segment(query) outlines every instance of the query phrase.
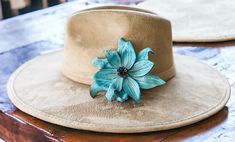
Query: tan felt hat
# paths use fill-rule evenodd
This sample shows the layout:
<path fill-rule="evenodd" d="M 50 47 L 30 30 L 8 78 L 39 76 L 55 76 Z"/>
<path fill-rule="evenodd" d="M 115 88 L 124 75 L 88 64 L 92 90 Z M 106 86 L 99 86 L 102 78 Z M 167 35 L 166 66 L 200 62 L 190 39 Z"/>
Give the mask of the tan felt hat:
<path fill-rule="evenodd" d="M 180 127 L 197 122 L 210 116 L 222 109 L 228 100 L 230 95 L 230 86 L 226 79 L 215 70 L 203 63 L 190 57 L 180 56 L 173 56 L 172 49 L 171 26 L 169 21 L 150 12 L 128 7 L 111 6 L 113 7 L 102 7 L 85 10 L 75 13 L 68 21 L 66 32 L 65 45 L 65 49 L 63 50 L 39 56 L 24 64 L 13 73 L 8 82 L 8 94 L 12 102 L 21 110 L 33 116 L 45 121 L 71 128 L 101 132 L 122 133 L 132 133 L 165 130 Z M 140 102 L 136 102 L 130 99 L 121 103 L 115 100 L 111 101 L 106 100 L 104 96 L 105 91 L 94 98 L 90 97 L 89 89 L 92 82 L 91 77 L 99 70 L 91 65 L 93 57 L 104 57 L 103 50 L 116 50 L 120 36 L 131 41 L 136 52 L 140 51 L 146 47 L 151 47 L 155 54 L 150 54 L 148 59 L 155 64 L 150 74 L 156 75 L 166 81 L 165 85 L 146 90 L 141 90 L 141 98 Z"/>
<path fill-rule="evenodd" d="M 164 17 L 168 19 L 172 22 L 173 41 L 180 42 L 213 42 L 220 41 L 235 40 L 235 16 L 234 12 L 235 6 L 235 0 L 212 0 L 214 1 L 206 0 L 147 0 L 136 6 L 141 8 L 155 12 Z"/>

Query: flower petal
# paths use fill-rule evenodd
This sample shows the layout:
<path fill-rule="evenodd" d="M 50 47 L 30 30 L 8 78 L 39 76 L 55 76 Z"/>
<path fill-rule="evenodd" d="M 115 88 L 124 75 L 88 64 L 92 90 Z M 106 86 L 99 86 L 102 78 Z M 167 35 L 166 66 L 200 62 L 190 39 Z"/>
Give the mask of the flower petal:
<path fill-rule="evenodd" d="M 111 81 L 117 77 L 118 75 L 117 74 L 117 70 L 115 69 L 102 69 L 96 73 L 93 77 L 94 80 L 97 81 L 104 81 L 111 80 Z"/>
<path fill-rule="evenodd" d="M 123 88 L 126 93 L 135 101 L 138 102 L 140 99 L 140 89 L 138 84 L 135 80 L 130 77 L 126 77 L 124 80 L 123 84 Z"/>
<path fill-rule="evenodd" d="M 141 89 L 149 89 L 153 88 L 157 86 L 160 86 L 166 83 L 166 82 L 157 76 L 149 73 L 149 74 L 144 75 L 146 76 L 138 77 L 133 77 L 138 83 Z"/>
<path fill-rule="evenodd" d="M 115 95 L 115 90 L 113 86 L 114 85 L 110 85 L 108 89 L 108 90 L 105 95 L 107 100 L 112 101 Z"/>
<path fill-rule="evenodd" d="M 111 68 L 113 67 L 109 64 L 107 59 L 105 58 L 96 58 L 92 60 L 92 65 L 100 69 L 105 68 L 103 69 L 107 68 Z"/>
<path fill-rule="evenodd" d="M 134 77 L 137 76 L 143 76 L 149 72 L 152 68 L 154 64 L 152 64 L 154 63 L 148 60 L 142 60 L 137 62 L 136 62 L 128 73 L 132 76 Z"/>
<path fill-rule="evenodd" d="M 121 91 L 122 89 L 123 82 L 123 78 L 119 76 L 118 75 L 116 79 L 115 79 L 113 84 L 115 89 L 118 91 Z"/>
<path fill-rule="evenodd" d="M 116 91 L 116 100 L 120 102 L 123 102 L 127 100 L 128 98 L 128 94 L 124 92 L 126 91 L 121 90 L 123 91 Z"/>
<path fill-rule="evenodd" d="M 109 63 L 110 64 L 114 67 L 112 68 L 116 68 L 116 69 L 120 67 L 121 67 L 121 59 L 117 51 L 113 51 L 105 50 L 104 53 L 105 51 L 105 55 Z"/>
<path fill-rule="evenodd" d="M 90 89 L 90 96 L 93 97 L 94 97 L 101 91 L 107 90 L 107 88 L 103 86 L 99 86 L 98 84 L 94 82 L 91 86 Z"/>
<path fill-rule="evenodd" d="M 116 77 L 118 77 L 116 69 L 102 69 L 96 73 L 93 77 L 94 81 L 95 79 L 96 84 L 100 85 L 98 86 L 103 86 L 108 88 L 115 78 L 116 80 Z"/>
<path fill-rule="evenodd" d="M 120 38 L 118 42 L 118 48 L 117 50 L 120 54 L 123 49 L 127 44 L 126 40 L 124 38 Z"/>
<path fill-rule="evenodd" d="M 108 89 L 111 84 L 112 84 L 112 80 L 97 80 L 95 81 L 97 85 L 102 86 Z"/>
<path fill-rule="evenodd" d="M 152 49 L 150 48 L 146 48 L 142 50 L 137 54 L 136 62 L 137 61 L 144 60 L 148 60 L 148 54 L 149 52 L 153 53 Z"/>
<path fill-rule="evenodd" d="M 127 67 L 125 68 L 130 69 L 133 65 L 134 64 L 136 59 L 136 55 L 133 47 L 130 41 L 124 41 L 124 39 L 120 40 L 122 39 L 119 40 L 123 42 L 119 43 L 121 44 L 120 47 L 119 49 L 118 47 L 118 51 L 121 57 L 122 66 Z"/>

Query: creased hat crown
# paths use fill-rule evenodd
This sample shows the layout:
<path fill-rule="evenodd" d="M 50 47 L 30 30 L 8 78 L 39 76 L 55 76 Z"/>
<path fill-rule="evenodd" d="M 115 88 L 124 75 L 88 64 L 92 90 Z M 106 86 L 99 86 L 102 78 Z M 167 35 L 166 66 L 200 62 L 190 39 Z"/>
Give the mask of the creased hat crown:
<path fill-rule="evenodd" d="M 139 52 L 142 48 L 151 47 L 154 53 L 149 56 L 151 61 L 153 61 L 155 65 L 151 72 L 152 73 L 157 75 L 167 81 L 175 75 L 175 71 L 172 52 L 172 46 L 171 25 L 169 21 L 153 13 L 139 9 L 120 6 L 107 6 L 105 7 L 99 7 L 81 11 L 70 17 L 67 24 L 65 43 L 65 52 L 63 68 L 63 74 L 67 77 L 77 82 L 88 84 L 92 83 L 91 76 L 98 70 L 90 64 L 95 57 L 104 57 L 104 50 L 117 49 L 118 40 L 122 37 L 132 42 L 136 52 Z"/>

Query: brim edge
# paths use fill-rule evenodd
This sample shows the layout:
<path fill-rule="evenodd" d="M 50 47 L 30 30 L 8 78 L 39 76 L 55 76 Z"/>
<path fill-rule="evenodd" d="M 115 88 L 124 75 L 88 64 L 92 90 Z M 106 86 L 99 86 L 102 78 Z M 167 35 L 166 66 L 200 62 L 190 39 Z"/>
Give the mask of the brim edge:
<path fill-rule="evenodd" d="M 20 109 L 22 111 L 28 114 L 44 121 L 49 122 L 54 124 L 81 130 L 86 130 L 98 132 L 113 133 L 139 133 L 157 131 L 167 130 L 181 127 L 195 123 L 207 118 L 215 114 L 221 110 L 229 100 L 231 93 L 231 88 L 229 83 L 227 79 L 223 76 L 216 70 L 217 74 L 222 78 L 227 87 L 224 98 L 222 100 L 218 105 L 204 113 L 193 117 L 190 117 L 190 119 L 178 121 L 179 122 L 175 121 L 173 123 L 154 126 L 148 126 L 146 129 L 146 126 L 142 127 L 134 127 L 122 129 L 118 128 L 110 127 L 109 129 L 105 129 L 102 127 L 97 127 L 97 124 L 81 123 L 80 121 L 78 126 L 75 124 L 79 123 L 75 121 L 69 121 L 67 124 L 64 119 L 58 118 L 41 111 L 29 108 L 24 102 L 15 96 L 14 87 L 13 85 L 14 79 L 21 70 L 29 64 L 31 63 L 38 58 L 43 56 L 45 55 L 41 55 L 41 56 L 35 58 L 25 63 L 16 70 L 11 76 L 8 81 L 7 86 L 7 92 L 10 99 L 16 107 Z M 61 121 L 65 122 L 66 123 L 60 124 Z M 55 52 L 59 52 L 61 51 L 57 51 Z M 193 120 L 192 122 L 192 118 L 194 118 Z M 211 68 L 209 65 L 208 66 Z M 209 111 L 210 113 L 207 112 Z"/>

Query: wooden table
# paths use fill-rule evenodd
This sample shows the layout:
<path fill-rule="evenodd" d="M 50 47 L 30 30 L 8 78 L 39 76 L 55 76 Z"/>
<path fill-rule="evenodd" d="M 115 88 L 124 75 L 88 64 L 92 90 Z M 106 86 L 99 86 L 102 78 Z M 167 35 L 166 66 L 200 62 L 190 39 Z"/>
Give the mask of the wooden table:
<path fill-rule="evenodd" d="M 71 2 L 59 6 L 35 12 L 3 21 L 0 22 L 0 111 L 0 137 L 7 141 L 27 142 L 30 141 L 40 142 L 53 141 L 98 141 L 96 142 L 105 141 L 120 141 L 124 142 L 153 141 L 220 141 L 231 141 L 235 140 L 235 96 L 234 92 L 235 86 L 235 41 L 215 43 L 174 43 L 174 53 L 184 55 L 195 57 L 212 66 L 228 78 L 232 87 L 232 94 L 229 102 L 222 110 L 215 115 L 207 119 L 192 125 L 176 129 L 165 131 L 136 134 L 116 134 L 100 133 L 71 129 L 51 124 L 28 115 L 17 109 L 8 99 L 6 91 L 6 83 L 11 73 L 24 62 L 36 56 L 57 50 L 63 47 L 65 21 L 71 13 L 84 7 L 78 2 Z"/>

